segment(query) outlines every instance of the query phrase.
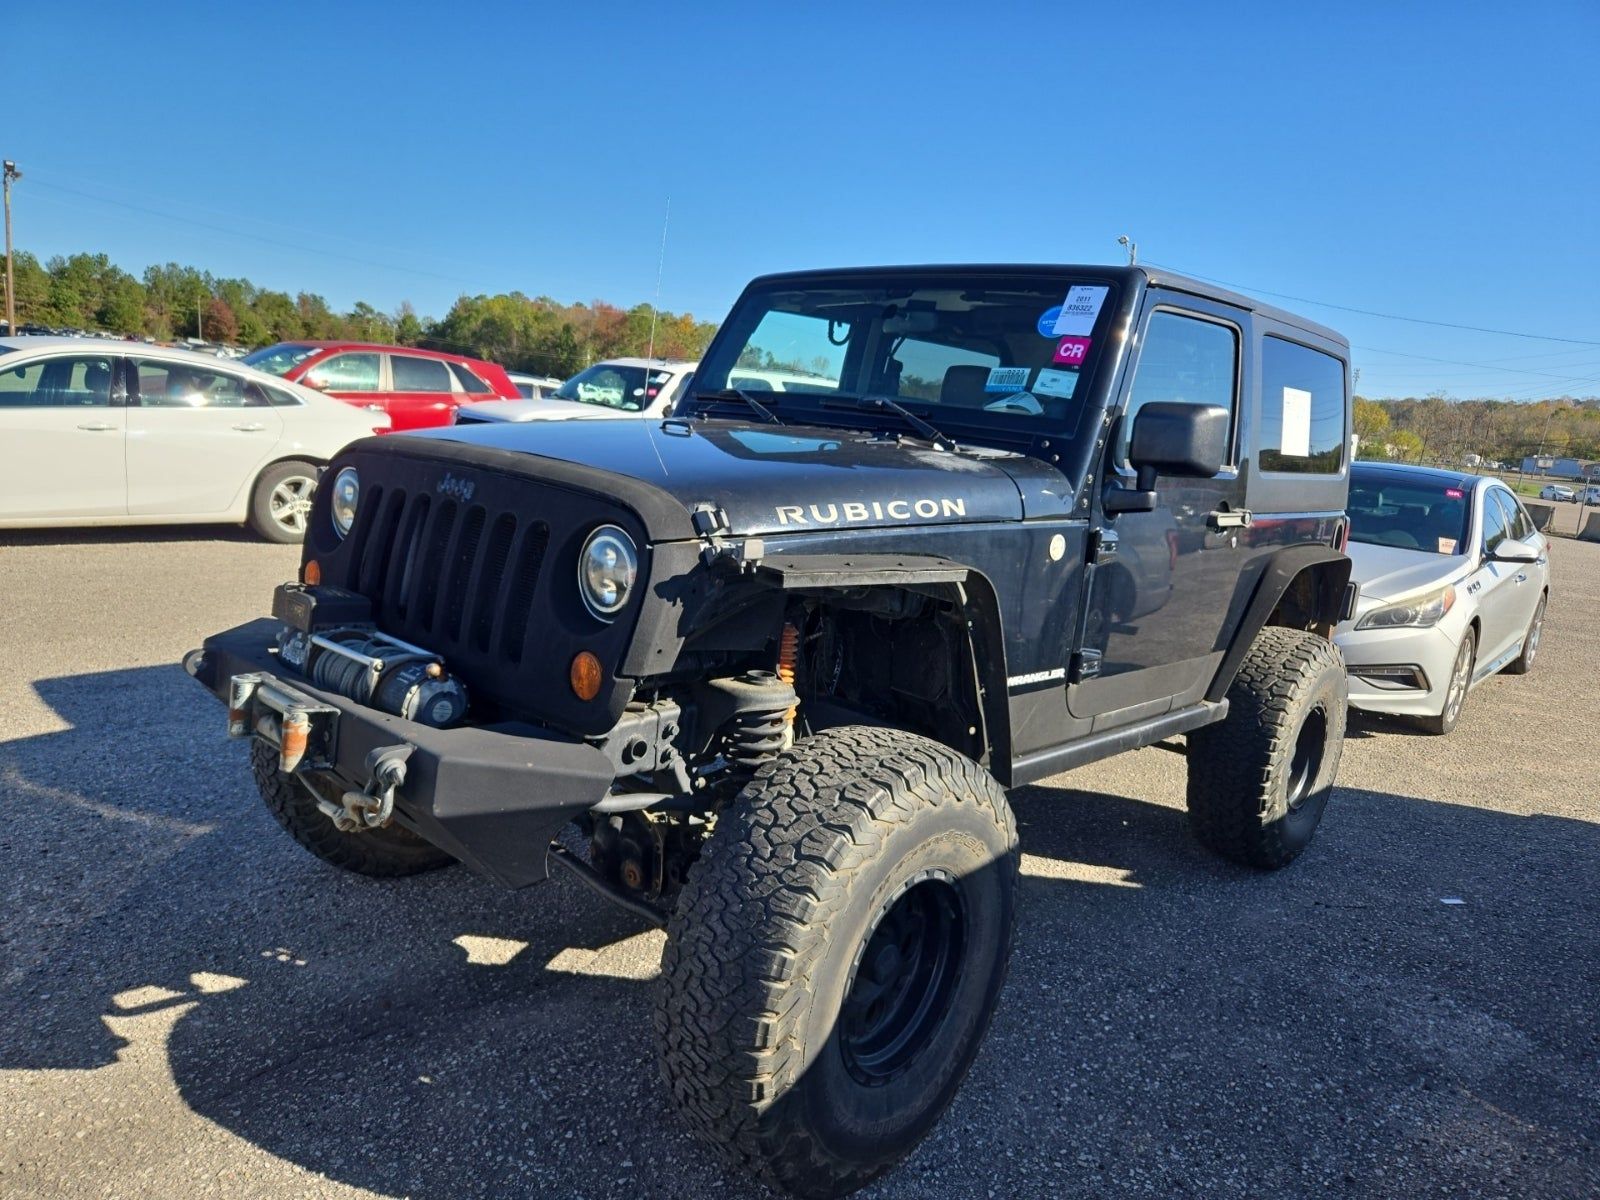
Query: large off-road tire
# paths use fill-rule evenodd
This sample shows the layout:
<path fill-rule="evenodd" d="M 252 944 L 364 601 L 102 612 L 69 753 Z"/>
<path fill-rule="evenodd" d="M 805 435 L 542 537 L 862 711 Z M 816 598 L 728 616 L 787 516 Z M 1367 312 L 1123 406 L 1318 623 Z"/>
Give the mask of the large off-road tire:
<path fill-rule="evenodd" d="M 285 544 L 300 543 L 304 538 L 312 500 L 320 471 L 315 464 L 299 460 L 289 460 L 268 466 L 257 479 L 252 491 L 249 512 L 249 524 L 256 533 L 267 541 Z"/>
<path fill-rule="evenodd" d="M 1536 609 L 1524 638 L 1521 653 L 1503 669 L 1504 673 L 1512 675 L 1524 675 L 1530 671 L 1536 658 L 1542 639 L 1542 629 L 1545 617 L 1547 604 L 1547 594 L 1540 596 Z"/>
<path fill-rule="evenodd" d="M 1346 724 L 1347 682 L 1342 657 L 1328 640 L 1315 634 L 1279 627 L 1265 627 L 1258 635 L 1228 691 L 1229 711 L 1225 719 L 1187 735 L 1187 801 L 1191 827 L 1202 845 L 1232 861 L 1264 870 L 1286 866 L 1306 848 L 1318 827 L 1337 772 Z"/>
<path fill-rule="evenodd" d="M 655 1018 L 664 1077 L 688 1124 L 730 1162 L 794 1196 L 833 1197 L 850 1193 L 891 1167 L 917 1146 L 948 1105 L 979 1049 L 1004 981 L 1011 944 L 1018 859 L 1015 822 L 999 784 L 974 762 L 926 738 L 884 728 L 846 727 L 805 739 L 764 766 L 725 813 L 688 876 L 670 925 Z"/>
<path fill-rule="evenodd" d="M 262 798 L 275 819 L 298 843 L 322 860 L 342 869 L 373 877 L 392 877 L 410 875 L 450 865 L 455 859 L 398 824 L 357 833 L 342 833 L 320 809 L 305 788 L 278 770 L 278 755 L 272 747 L 259 740 L 251 740 L 251 768 Z"/>
<path fill-rule="evenodd" d="M 1445 684 L 1440 713 L 1413 718 L 1413 723 L 1425 732 L 1436 735 L 1444 735 L 1453 731 L 1458 723 L 1471 687 L 1476 661 L 1477 637 L 1475 628 L 1469 625 L 1465 631 L 1452 666 L 1450 675 Z"/>

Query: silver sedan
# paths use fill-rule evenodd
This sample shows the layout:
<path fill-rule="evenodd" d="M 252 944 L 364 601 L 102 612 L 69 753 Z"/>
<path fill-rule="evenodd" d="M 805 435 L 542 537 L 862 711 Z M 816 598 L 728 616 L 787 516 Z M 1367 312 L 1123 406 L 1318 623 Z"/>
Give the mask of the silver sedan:
<path fill-rule="evenodd" d="M 1538 653 L 1549 583 L 1547 543 L 1512 492 L 1500 480 L 1449 471 L 1360 462 L 1352 470 L 1348 511 L 1351 521 L 1349 553 L 1361 592 L 1355 615 L 1337 629 L 1335 637 L 1347 663 L 1350 704 L 1357 709 L 1406 716 L 1431 733 L 1448 733 L 1457 723 L 1470 689 L 1497 672 L 1526 673 Z"/>

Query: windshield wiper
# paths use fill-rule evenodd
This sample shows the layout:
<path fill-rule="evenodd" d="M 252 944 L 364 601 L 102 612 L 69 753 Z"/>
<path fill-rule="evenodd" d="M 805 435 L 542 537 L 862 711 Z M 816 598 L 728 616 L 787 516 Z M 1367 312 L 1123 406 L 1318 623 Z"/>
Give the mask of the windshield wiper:
<path fill-rule="evenodd" d="M 783 420 L 770 408 L 754 397 L 746 388 L 726 388 L 694 393 L 696 399 L 707 398 L 714 400 L 733 398 L 743 402 L 767 422 L 775 424 L 784 424 Z"/>
<path fill-rule="evenodd" d="M 885 410 L 892 412 L 899 416 L 919 434 L 927 440 L 946 444 L 952 448 L 956 448 L 955 440 L 945 435 L 929 422 L 890 397 L 875 395 L 868 395 L 861 398 L 857 408 Z"/>

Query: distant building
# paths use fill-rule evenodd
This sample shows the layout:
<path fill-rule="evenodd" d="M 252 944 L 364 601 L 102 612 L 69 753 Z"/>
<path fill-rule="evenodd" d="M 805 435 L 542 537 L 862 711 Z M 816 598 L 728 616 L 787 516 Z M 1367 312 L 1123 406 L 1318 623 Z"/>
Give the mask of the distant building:
<path fill-rule="evenodd" d="M 1582 460 L 1571 457 L 1546 456 L 1549 466 L 1541 469 L 1539 465 L 1540 459 L 1534 455 L 1523 458 L 1522 473 L 1549 477 L 1578 479 L 1600 477 L 1600 462 Z"/>

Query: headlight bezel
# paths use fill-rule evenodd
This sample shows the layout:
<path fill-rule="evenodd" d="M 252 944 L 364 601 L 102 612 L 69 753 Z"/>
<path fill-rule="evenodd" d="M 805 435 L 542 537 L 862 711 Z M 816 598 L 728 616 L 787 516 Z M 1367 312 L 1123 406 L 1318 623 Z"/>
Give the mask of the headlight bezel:
<path fill-rule="evenodd" d="M 1457 590 L 1454 584 L 1445 585 L 1398 600 L 1385 602 L 1364 614 L 1356 624 L 1356 631 L 1379 629 L 1423 629 L 1435 627 L 1452 609 L 1457 599 Z"/>
<path fill-rule="evenodd" d="M 611 623 L 625 610 L 638 583 L 639 571 L 639 555 L 637 546 L 630 534 L 619 525 L 607 523 L 595 527 L 585 539 L 578 554 L 576 571 L 579 595 L 590 614 L 602 622 Z M 600 565 L 600 573 L 616 573 L 625 576 L 616 592 L 616 599 L 608 604 L 593 584 L 590 574 L 591 555 L 597 547 L 612 546 L 618 551 L 618 562 Z"/>
<path fill-rule="evenodd" d="M 358 469 L 353 466 L 345 466 L 337 472 L 332 482 L 329 504 L 329 519 L 337 538 L 342 541 L 353 529 L 358 515 L 361 487 Z M 347 480 L 354 487 L 354 494 L 348 503 L 348 524 L 341 524 L 340 517 L 343 487 Z"/>

